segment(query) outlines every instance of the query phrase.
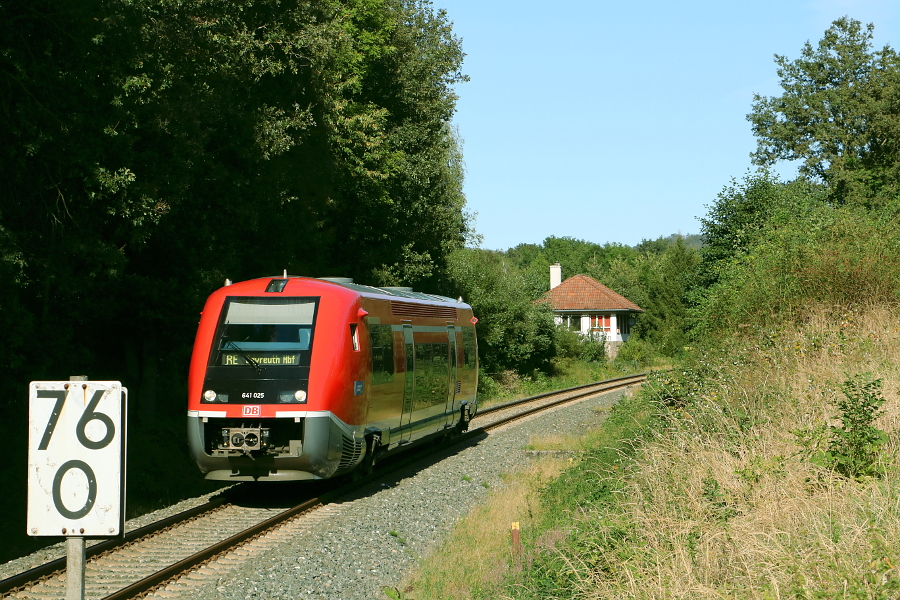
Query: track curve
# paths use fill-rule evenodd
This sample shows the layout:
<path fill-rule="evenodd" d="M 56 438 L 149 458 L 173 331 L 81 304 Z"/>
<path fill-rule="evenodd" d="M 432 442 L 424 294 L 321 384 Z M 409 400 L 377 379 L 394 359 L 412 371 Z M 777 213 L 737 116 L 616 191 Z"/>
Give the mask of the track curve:
<path fill-rule="evenodd" d="M 303 519 L 319 519 L 339 514 L 342 507 L 372 484 L 373 477 L 328 490 L 324 495 L 309 498 L 288 510 L 231 505 L 221 499 L 193 510 L 190 516 L 180 515 L 131 533 L 126 541 L 90 552 L 96 556 L 88 562 L 86 578 L 86 597 L 118 600 L 149 595 L 162 598 L 177 596 L 175 579 L 189 587 L 192 576 L 196 580 L 225 575 L 230 565 L 239 564 L 258 554 L 265 546 L 267 536 L 275 539 L 296 534 L 305 527 Z M 646 373 L 542 394 L 480 410 L 470 422 L 470 431 L 453 443 L 463 444 L 513 421 L 601 393 L 639 384 L 646 378 Z M 10 597 L 50 599 L 65 597 L 65 577 L 52 563 L 0 582 L 0 593 Z M 386 465 L 391 469 L 401 469 L 424 458 L 425 453 L 420 451 Z M 386 473 L 379 470 L 374 477 L 381 477 Z M 196 573 L 183 576 L 192 570 Z"/>

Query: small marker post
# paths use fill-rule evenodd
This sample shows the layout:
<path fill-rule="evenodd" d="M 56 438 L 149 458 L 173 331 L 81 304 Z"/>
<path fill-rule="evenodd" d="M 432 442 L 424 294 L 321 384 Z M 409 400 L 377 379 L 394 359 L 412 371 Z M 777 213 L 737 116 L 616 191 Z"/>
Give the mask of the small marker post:
<path fill-rule="evenodd" d="M 514 554 L 518 556 L 521 552 L 520 531 L 519 522 L 512 522 L 511 526 L 511 530 L 512 548 Z"/>
<path fill-rule="evenodd" d="M 72 528 L 66 535 L 66 550 L 67 554 L 66 571 L 66 600 L 84 600 L 85 594 L 85 573 L 86 551 L 85 538 Z M 88 376 L 70 376 L 69 381 L 88 381 Z"/>

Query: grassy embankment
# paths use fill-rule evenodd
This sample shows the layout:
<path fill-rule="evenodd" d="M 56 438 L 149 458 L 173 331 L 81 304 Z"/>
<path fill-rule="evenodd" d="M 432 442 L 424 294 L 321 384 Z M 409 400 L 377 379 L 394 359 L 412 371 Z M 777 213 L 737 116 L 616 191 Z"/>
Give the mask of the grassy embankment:
<path fill-rule="evenodd" d="M 577 458 L 537 458 L 492 491 L 489 501 L 461 521 L 446 543 L 421 563 L 421 569 L 389 595 L 418 598 L 896 598 L 900 585 L 900 469 L 896 468 L 900 423 L 900 312 L 879 309 L 844 313 L 822 309 L 800 325 L 753 333 L 706 353 L 671 375 L 660 374 L 641 392 L 613 409 L 603 425 L 580 439 L 531 440 L 533 448 L 575 449 Z M 865 372 L 884 382 L 882 388 L 846 385 Z M 516 554 L 510 544 L 510 521 L 521 523 L 522 550 Z M 866 415 L 876 415 L 873 429 L 866 429 Z M 857 424 L 843 427 L 855 415 Z"/>

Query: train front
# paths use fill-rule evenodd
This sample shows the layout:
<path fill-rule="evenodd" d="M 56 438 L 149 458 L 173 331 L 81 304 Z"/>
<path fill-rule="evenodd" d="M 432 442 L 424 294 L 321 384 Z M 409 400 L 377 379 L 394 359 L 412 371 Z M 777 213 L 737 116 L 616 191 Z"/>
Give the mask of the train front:
<path fill-rule="evenodd" d="M 353 339 L 344 332 L 354 331 L 360 299 L 353 292 L 328 282 L 302 278 L 277 278 L 247 281 L 223 288 L 211 295 L 203 311 L 192 358 L 189 382 L 188 438 L 191 454 L 208 479 L 233 481 L 322 479 L 355 467 L 363 452 L 360 382 L 364 378 L 358 352 L 352 352 Z"/>

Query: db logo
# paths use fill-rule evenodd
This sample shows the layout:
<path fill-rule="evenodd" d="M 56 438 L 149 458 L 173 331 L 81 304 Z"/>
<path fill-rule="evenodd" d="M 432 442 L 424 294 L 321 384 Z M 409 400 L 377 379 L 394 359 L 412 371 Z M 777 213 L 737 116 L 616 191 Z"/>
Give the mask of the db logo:
<path fill-rule="evenodd" d="M 249 417 L 257 417 L 261 416 L 261 406 L 257 405 L 243 405 L 242 416 Z"/>

